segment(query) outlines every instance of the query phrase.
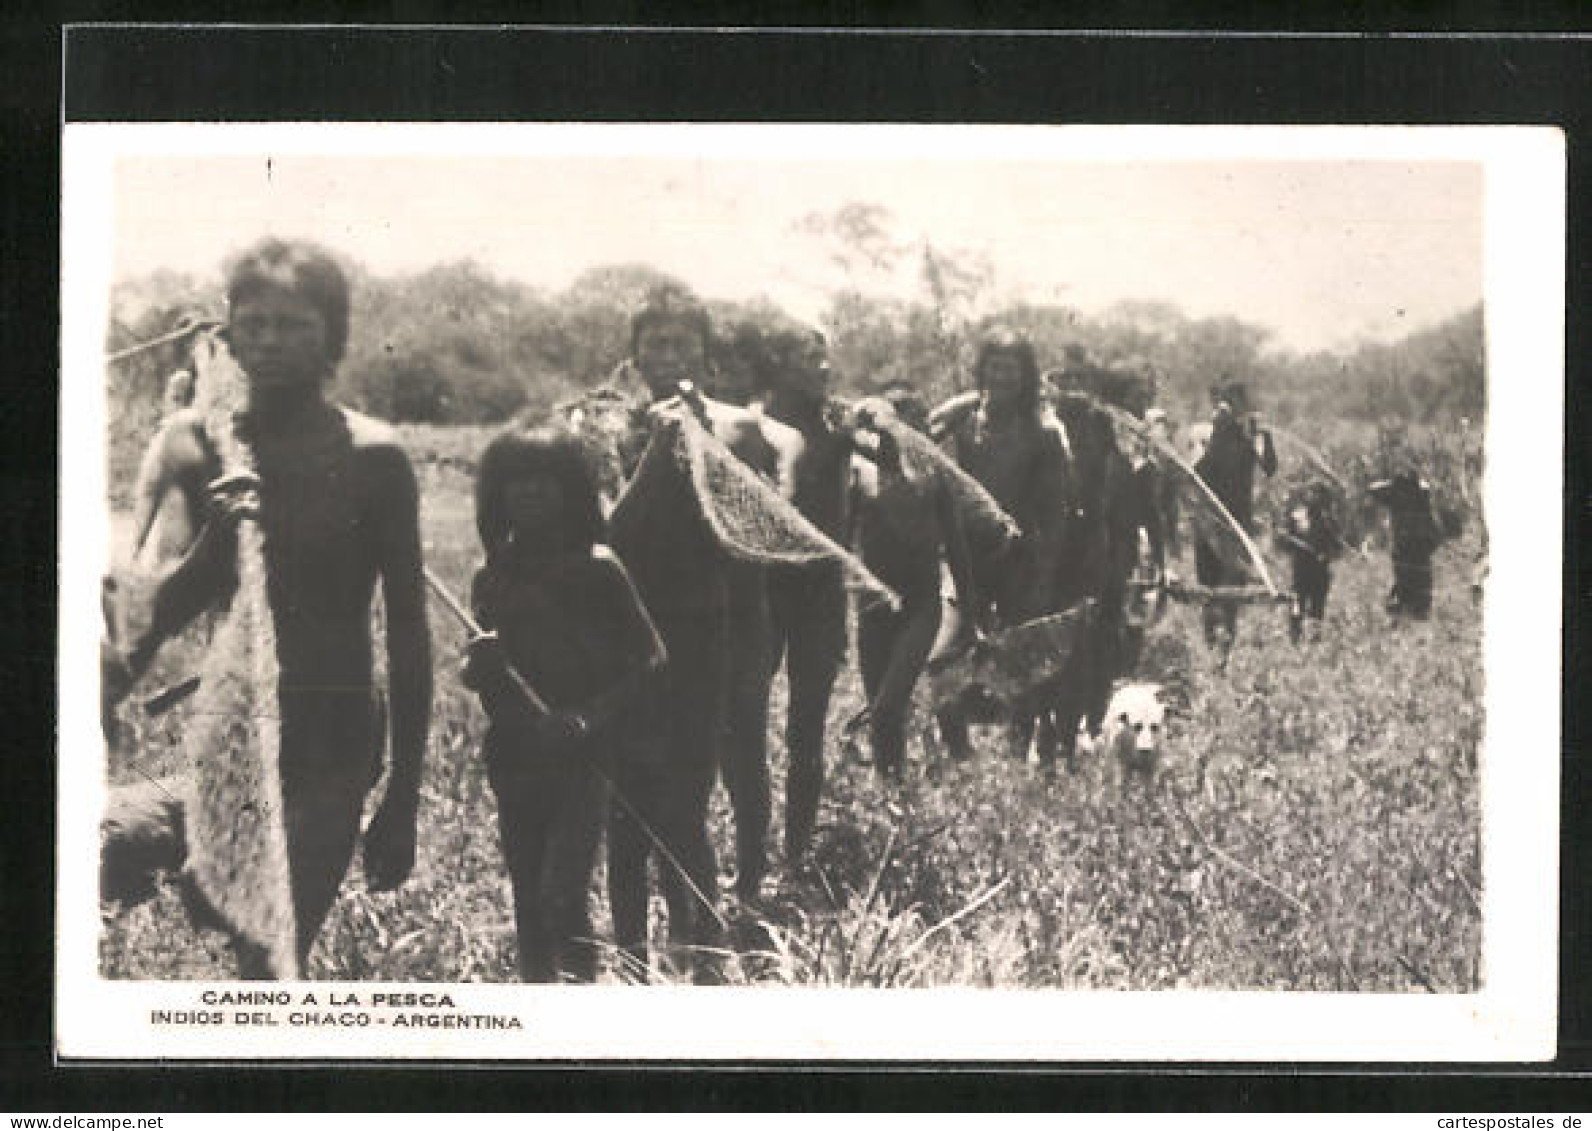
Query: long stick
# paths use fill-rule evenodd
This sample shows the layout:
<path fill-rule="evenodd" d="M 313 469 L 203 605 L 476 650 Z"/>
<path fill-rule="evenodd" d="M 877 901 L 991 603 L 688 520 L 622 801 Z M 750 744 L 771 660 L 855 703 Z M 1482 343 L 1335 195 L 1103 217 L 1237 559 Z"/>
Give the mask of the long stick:
<path fill-rule="evenodd" d="M 148 350 L 221 325 L 220 319 L 206 319 L 191 323 L 184 323 L 168 333 L 147 341 L 133 345 L 106 355 L 105 363 L 116 363 Z"/>
<path fill-rule="evenodd" d="M 1147 425 L 1115 406 L 1096 399 L 1095 403 L 1108 412 L 1114 420 L 1150 441 L 1161 453 L 1169 458 L 1198 488 L 1206 499 L 1226 521 L 1239 538 L 1250 557 L 1263 584 L 1272 596 L 1277 596 L 1279 592 L 1270 575 L 1260 551 L 1244 528 L 1232 515 L 1197 471 L 1182 458 L 1171 445 L 1150 432 Z"/>
<path fill-rule="evenodd" d="M 1320 452 L 1297 435 L 1289 430 L 1268 422 L 1265 427 L 1275 436 L 1279 436 L 1291 443 L 1304 453 L 1320 472 L 1330 479 L 1346 499 L 1350 497 L 1351 493 L 1346 483 L 1333 470 L 1325 458 Z"/>
<path fill-rule="evenodd" d="M 433 592 L 473 637 L 487 635 L 466 609 L 429 567 L 422 567 L 426 582 Z M 509 677 L 533 708 L 543 715 L 549 715 L 553 713 L 546 701 L 530 686 L 512 665 L 505 663 L 505 669 Z"/>
<path fill-rule="evenodd" d="M 1281 437 L 1299 449 L 1315 467 L 1337 487 L 1346 505 L 1354 497 L 1346 482 L 1336 474 L 1322 453 L 1290 430 L 1268 423 L 1267 428 L 1273 435 Z M 1370 557 L 1362 547 L 1349 541 L 1334 531 L 1332 535 L 1341 546 L 1354 552 L 1367 561 L 1371 561 Z"/>
<path fill-rule="evenodd" d="M 1202 846 L 1212 855 L 1263 887 L 1286 900 L 1307 917 L 1313 914 L 1310 907 L 1298 898 L 1210 842 L 1186 810 L 1179 799 L 1174 795 L 1171 800 L 1176 809 Z M 1156 802 L 1158 808 L 1165 809 Z"/>
<path fill-rule="evenodd" d="M 593 763 L 587 763 L 590 769 L 608 789 L 613 798 L 637 824 L 696 897 L 715 919 L 721 929 L 728 929 L 728 925 L 712 901 L 702 892 L 688 871 L 661 837 L 630 802 L 612 779 Z M 423 574 L 429 587 L 472 637 L 487 635 L 464 606 L 430 568 L 423 566 Z M 552 715 L 552 710 L 511 664 L 505 664 L 506 672 L 518 690 L 535 710 L 545 715 Z"/>

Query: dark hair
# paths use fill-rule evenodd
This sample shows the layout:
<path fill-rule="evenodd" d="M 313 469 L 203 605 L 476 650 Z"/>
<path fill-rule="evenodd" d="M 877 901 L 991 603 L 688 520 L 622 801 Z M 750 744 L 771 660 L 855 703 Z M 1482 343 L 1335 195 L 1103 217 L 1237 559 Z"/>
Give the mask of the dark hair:
<path fill-rule="evenodd" d="M 551 476 L 561 487 L 564 497 L 568 541 L 576 548 L 586 549 L 605 539 L 606 527 L 600 506 L 595 476 L 585 445 L 574 433 L 546 426 L 527 433 L 503 433 L 490 442 L 480 459 L 476 481 L 476 518 L 479 535 L 489 560 L 495 556 L 509 533 L 509 520 L 504 498 L 509 482 L 541 475 Z"/>
<path fill-rule="evenodd" d="M 985 370 L 991 358 L 998 353 L 1009 354 L 1017 360 L 1020 373 L 1022 402 L 1025 408 L 1032 410 L 1038 408 L 1040 387 L 1040 374 L 1034 349 L 1027 339 L 1015 331 L 1005 327 L 995 327 L 988 331 L 981 340 L 973 369 L 975 384 L 982 390 L 985 386 Z"/>
<path fill-rule="evenodd" d="M 272 238 L 260 242 L 233 261 L 227 271 L 226 298 L 231 311 L 260 291 L 272 287 L 298 292 L 321 313 L 326 326 L 328 358 L 334 363 L 342 359 L 347 344 L 350 303 L 350 290 L 346 275 L 329 252 L 317 245 L 306 241 L 288 241 Z"/>
<path fill-rule="evenodd" d="M 666 283 L 656 285 L 648 290 L 642 304 L 632 316 L 630 328 L 630 350 L 632 359 L 636 356 L 639 341 L 647 328 L 665 323 L 676 322 L 686 324 L 699 335 L 705 359 L 711 352 L 711 326 L 706 308 L 690 290 L 678 284 Z"/>
<path fill-rule="evenodd" d="M 1225 402 L 1229 405 L 1235 415 L 1243 415 L 1251 411 L 1251 405 L 1248 388 L 1245 382 L 1224 377 L 1221 381 L 1211 386 L 1210 391 L 1213 406 Z"/>

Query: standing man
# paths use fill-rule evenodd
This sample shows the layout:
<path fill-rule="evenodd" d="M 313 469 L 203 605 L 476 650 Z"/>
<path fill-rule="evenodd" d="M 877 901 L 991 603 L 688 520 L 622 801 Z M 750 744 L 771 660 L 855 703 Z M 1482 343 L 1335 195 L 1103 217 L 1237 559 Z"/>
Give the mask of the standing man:
<path fill-rule="evenodd" d="M 1396 617 L 1407 616 L 1421 620 L 1428 619 L 1431 610 L 1433 583 L 1432 559 L 1442 536 L 1433 513 L 1429 488 L 1413 468 L 1403 467 L 1389 479 L 1374 483 L 1367 489 L 1373 499 L 1388 509 L 1392 531 L 1391 545 L 1393 584 L 1387 603 L 1388 611 Z"/>
<path fill-rule="evenodd" d="M 712 789 L 721 769 L 735 810 L 739 896 L 754 902 L 766 869 L 766 843 L 771 807 L 767 760 L 768 690 L 776 657 L 765 566 L 731 559 L 699 516 L 699 506 L 683 476 L 657 488 L 668 493 L 644 505 L 621 506 L 612 516 L 611 543 L 629 571 L 667 649 L 668 663 L 621 728 L 615 783 L 625 803 L 613 808 L 609 827 L 608 878 L 616 943 L 634 969 L 647 967 L 648 859 L 657 848 L 672 941 L 695 947 L 694 977 L 705 982 L 718 977 L 711 951 L 719 942 L 723 920 L 718 910 L 716 860 L 705 822 Z M 690 411 L 743 462 L 776 483 L 789 499 L 801 437 L 793 430 L 758 413 L 704 396 L 712 335 L 707 311 L 694 295 L 679 287 L 655 287 L 631 322 L 631 358 L 620 368 L 618 393 L 631 404 L 630 429 L 620 443 L 624 477 L 634 476 L 659 414 Z"/>
<path fill-rule="evenodd" d="M 1246 387 L 1238 381 L 1212 386 L 1213 409 L 1209 441 L 1194 468 L 1231 515 L 1247 531 L 1253 531 L 1253 498 L 1256 469 L 1271 477 L 1279 465 L 1270 432 L 1261 425 L 1259 413 L 1250 409 Z M 1230 600 L 1212 600 L 1201 609 L 1207 643 L 1219 648 L 1224 656 L 1231 649 L 1236 632 L 1238 603 Z M 1199 584 L 1209 587 L 1237 585 L 1245 579 L 1238 570 L 1226 563 L 1206 537 L 1196 537 L 1196 571 Z"/>
<path fill-rule="evenodd" d="M 1008 329 L 989 330 L 980 344 L 974 368 L 976 393 L 960 395 L 941 405 L 930 417 L 931 436 L 946 443 L 957 463 L 984 487 L 1021 530 L 1018 539 L 998 560 L 978 545 L 972 546 L 975 591 L 992 603 L 1000 623 L 1009 627 L 1056 611 L 1055 594 L 1069 502 L 1069 461 L 1066 431 L 1042 408 L 1040 374 L 1031 343 Z M 969 752 L 966 718 L 954 710 L 941 714 L 941 728 L 952 757 L 965 758 Z M 1024 758 L 1039 704 L 1014 706 L 1013 753 Z M 961 610 L 961 615 L 981 621 L 981 610 Z"/>
<path fill-rule="evenodd" d="M 825 780 L 824 749 L 825 726 L 835 681 L 846 659 L 848 598 L 839 563 L 812 567 L 769 571 L 768 592 L 774 632 L 775 665 L 782 654 L 788 678 L 786 740 L 788 763 L 785 796 L 784 846 L 786 863 L 794 871 L 800 868 L 810 848 Z M 850 523 L 848 510 L 855 458 L 852 434 L 843 419 L 843 408 L 830 397 L 832 376 L 826 341 L 820 333 L 796 334 L 784 362 L 770 376 L 764 402 L 771 417 L 799 432 L 800 450 L 792 465 L 791 498 L 798 510 L 831 539 L 844 544 Z"/>
<path fill-rule="evenodd" d="M 106 690 L 118 697 L 147 669 L 159 647 L 201 611 L 227 604 L 238 586 L 237 522 L 258 521 L 263 537 L 264 571 L 277 651 L 281 797 L 300 966 L 306 958 L 353 858 L 366 794 L 380 773 L 381 721 L 373 672 L 371 613 L 376 583 L 382 584 L 392 720 L 392 763 L 383 801 L 364 833 L 364 865 L 371 890 L 395 889 L 413 866 L 420 778 L 429 722 L 432 686 L 415 479 L 408 458 L 388 428 L 331 402 L 326 395 L 348 338 L 349 290 L 345 275 L 328 253 L 311 244 L 272 239 L 251 248 L 231 268 L 227 282 L 229 322 L 222 334 L 246 379 L 246 405 L 233 422 L 237 441 L 251 452 L 258 477 L 258 509 L 245 512 L 222 501 L 217 446 L 197 413 L 158 434 L 159 461 L 179 478 L 209 484 L 210 512 L 189 552 L 158 580 L 144 628 L 105 658 Z M 251 949 L 240 947 L 241 974 L 266 977 Z"/>

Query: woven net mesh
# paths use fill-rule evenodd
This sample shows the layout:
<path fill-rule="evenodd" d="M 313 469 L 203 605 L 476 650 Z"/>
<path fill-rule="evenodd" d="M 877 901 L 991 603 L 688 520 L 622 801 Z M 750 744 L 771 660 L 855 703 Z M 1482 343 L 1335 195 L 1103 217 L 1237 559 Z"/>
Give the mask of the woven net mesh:
<path fill-rule="evenodd" d="M 289 870 L 279 767 L 281 734 L 277 640 L 268 596 L 263 537 L 256 523 L 244 520 L 237 525 L 237 587 L 213 634 L 182 741 L 193 787 L 187 824 L 189 870 L 198 891 L 242 942 L 260 949 L 278 977 L 297 978 L 296 925 Z M 197 403 L 206 432 L 220 458 L 223 476 L 256 471 L 252 452 L 234 433 L 234 418 L 245 402 L 245 378 L 228 354 L 217 349 L 199 375 Z"/>
<path fill-rule="evenodd" d="M 850 553 L 816 527 L 763 478 L 747 466 L 687 410 L 658 417 L 641 460 L 611 518 L 619 523 L 627 510 L 679 497 L 667 488 L 669 478 L 684 476 L 699 519 L 704 522 L 722 551 L 734 560 L 765 566 L 808 566 L 826 562 L 839 564 L 852 588 L 895 606 L 897 596 Z"/>
<path fill-rule="evenodd" d="M 885 418 L 877 420 L 877 426 L 889 432 L 896 444 L 905 473 L 913 479 L 937 478 L 947 489 L 960 520 L 970 549 L 978 560 L 988 561 L 999 557 L 1020 532 L 1017 524 L 981 484 L 927 436 L 901 421 Z"/>
<path fill-rule="evenodd" d="M 1150 442 L 1160 459 L 1161 468 L 1175 471 L 1180 499 L 1185 505 L 1197 538 L 1239 575 L 1259 582 L 1268 593 L 1274 595 L 1277 589 L 1265 559 L 1255 542 L 1217 498 L 1201 477 L 1171 445 L 1154 438 L 1144 423 L 1124 410 L 1092 398 L 1093 406 L 1109 416 L 1120 440 L 1126 444 Z"/>

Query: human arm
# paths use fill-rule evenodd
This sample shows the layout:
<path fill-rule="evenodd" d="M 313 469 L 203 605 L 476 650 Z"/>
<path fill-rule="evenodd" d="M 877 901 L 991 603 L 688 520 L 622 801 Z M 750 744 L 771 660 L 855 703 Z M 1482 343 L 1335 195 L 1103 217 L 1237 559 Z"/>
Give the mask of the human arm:
<path fill-rule="evenodd" d="M 386 614 L 386 640 L 392 721 L 392 763 L 385 795 L 364 837 L 364 865 L 371 890 L 396 889 L 408 876 L 413 867 L 420 780 L 431 712 L 432 673 L 419 528 L 417 486 L 407 458 L 395 444 L 372 445 L 364 454 L 373 479 L 372 492 L 380 578 Z"/>
<path fill-rule="evenodd" d="M 109 698 L 119 700 L 145 671 L 164 642 L 179 633 L 202 612 L 227 601 L 236 587 L 237 546 L 236 521 L 253 513 L 256 500 L 252 492 L 235 489 L 254 485 L 245 477 L 214 478 L 221 469 L 207 445 L 201 443 L 195 425 L 187 429 L 168 427 L 158 436 L 144 462 L 156 464 L 170 482 L 184 477 L 209 484 L 206 513 L 197 535 L 181 557 L 159 564 L 152 578 L 126 577 L 126 584 L 107 584 L 103 595 L 109 639 L 102 653 L 102 673 Z"/>
<path fill-rule="evenodd" d="M 868 481 L 871 476 L 876 480 L 877 469 L 862 451 L 854 451 L 850 458 L 847 477 L 847 501 L 844 509 L 842 530 L 843 534 L 842 544 L 848 549 L 856 552 L 862 527 L 864 509 L 868 496 Z"/>
<path fill-rule="evenodd" d="M 167 432 L 163 429 L 151 442 L 140 461 L 135 489 L 135 506 L 130 555 L 134 560 L 138 557 L 151 530 L 162 499 L 170 484 L 166 471 Z"/>

